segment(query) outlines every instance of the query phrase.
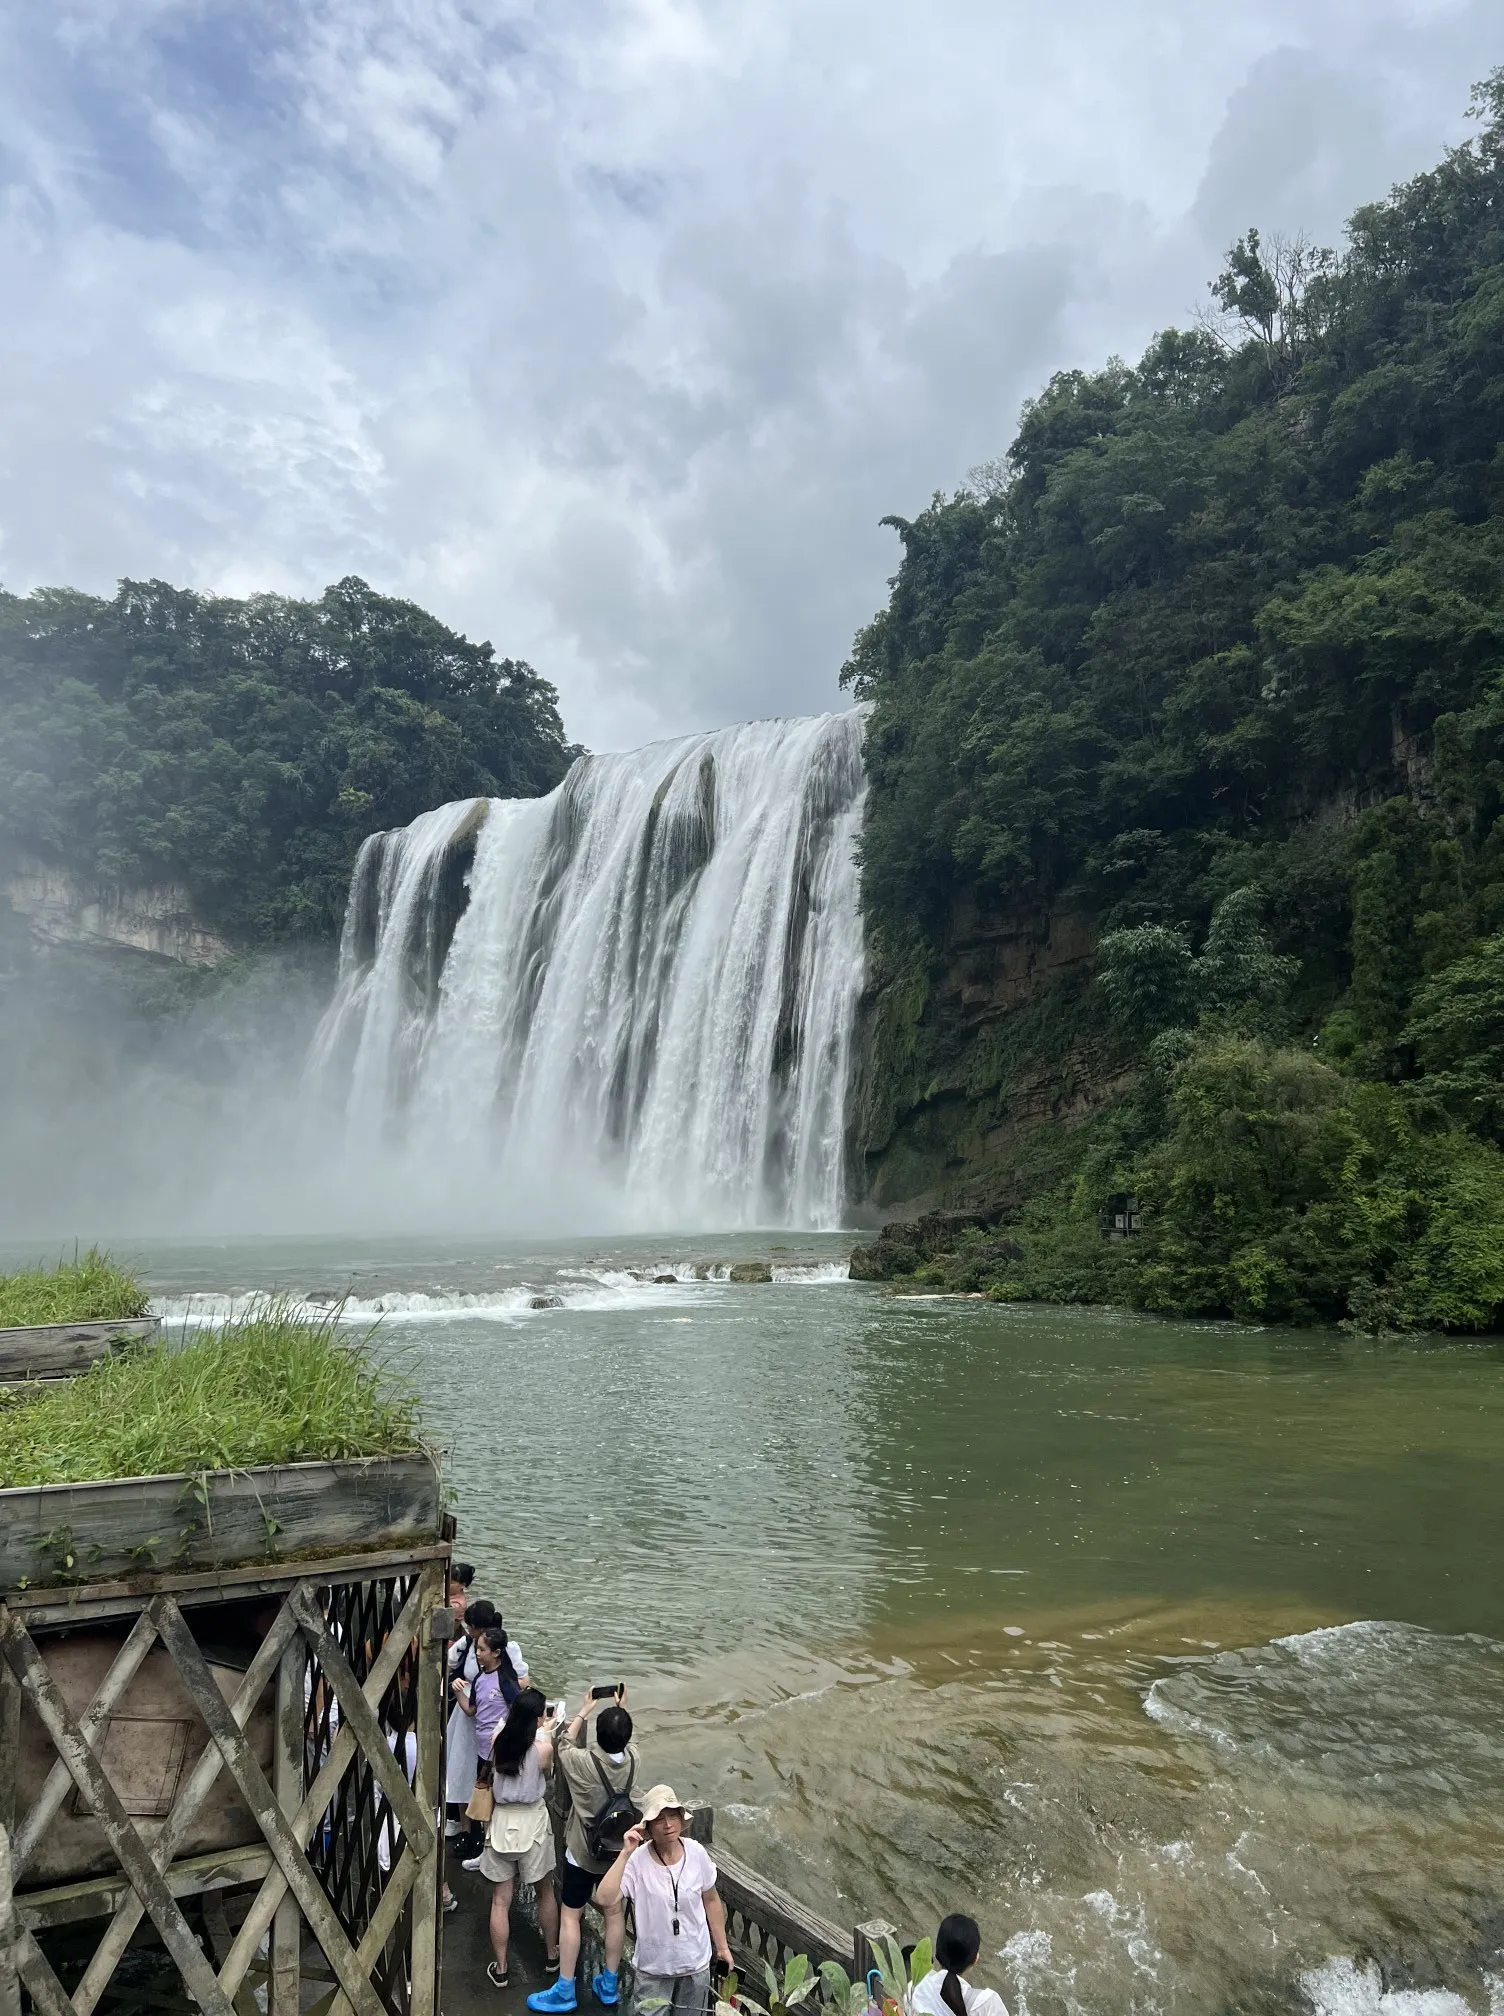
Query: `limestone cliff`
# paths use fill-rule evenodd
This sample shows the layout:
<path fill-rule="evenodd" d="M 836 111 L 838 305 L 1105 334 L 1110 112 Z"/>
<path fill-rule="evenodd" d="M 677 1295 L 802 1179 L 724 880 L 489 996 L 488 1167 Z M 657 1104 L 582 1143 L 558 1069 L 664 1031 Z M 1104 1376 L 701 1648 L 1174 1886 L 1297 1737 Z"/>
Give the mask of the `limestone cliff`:
<path fill-rule="evenodd" d="M 103 950 L 122 948 L 192 967 L 212 966 L 230 955 L 233 947 L 194 917 L 185 891 L 172 885 L 137 887 L 88 886 L 68 871 L 23 859 L 0 880 L 0 891 L 14 912 L 28 921 L 34 936 L 44 942 Z"/>

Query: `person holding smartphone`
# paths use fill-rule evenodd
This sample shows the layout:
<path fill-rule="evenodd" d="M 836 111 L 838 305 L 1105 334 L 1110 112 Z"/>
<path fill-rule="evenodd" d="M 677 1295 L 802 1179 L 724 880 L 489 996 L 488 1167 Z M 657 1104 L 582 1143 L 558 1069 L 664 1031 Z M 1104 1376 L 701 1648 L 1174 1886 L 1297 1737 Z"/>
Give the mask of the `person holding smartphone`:
<path fill-rule="evenodd" d="M 619 1685 L 593 1688 L 585 1706 L 555 1738 L 556 1763 L 569 1798 L 560 1886 L 559 1980 L 528 1997 L 528 2007 L 538 2016 L 565 2016 L 579 2006 L 576 1979 L 584 1913 L 622 1838 L 600 1839 L 600 1821 L 613 1805 L 628 1802 L 628 1820 L 639 1810 L 631 1803 L 640 1761 L 633 1737 L 633 1721 L 625 1706 L 626 1688 Z M 604 1966 L 590 1982 L 595 1999 L 607 2009 L 619 2004 L 619 1973 L 625 1936 L 624 1911 L 619 1899 L 607 1907 L 597 1896 L 604 1920 Z"/>
<path fill-rule="evenodd" d="M 634 2010 L 641 2016 L 707 2016 L 712 1986 L 712 1960 L 730 1966 L 724 1907 L 716 1888 L 717 1870 L 708 1850 L 684 1834 L 685 1812 L 671 1786 L 657 1784 L 644 1797 L 642 1822 L 628 1831 L 623 1848 L 596 1888 L 596 1899 L 603 1910 L 631 1899 L 636 1927 Z"/>

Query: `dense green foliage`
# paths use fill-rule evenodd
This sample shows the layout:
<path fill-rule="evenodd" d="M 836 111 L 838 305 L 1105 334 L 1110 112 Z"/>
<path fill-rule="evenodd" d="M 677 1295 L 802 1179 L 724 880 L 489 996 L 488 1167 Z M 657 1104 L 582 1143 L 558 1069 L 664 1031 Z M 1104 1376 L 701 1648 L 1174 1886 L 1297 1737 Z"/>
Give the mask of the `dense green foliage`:
<path fill-rule="evenodd" d="M 0 1405 L 0 1486 L 9 1487 L 400 1453 L 421 1447 L 417 1400 L 341 1332 L 337 1312 L 317 1322 L 303 1320 L 284 1302 L 267 1298 L 216 1329 L 202 1331 L 180 1346 L 166 1343 L 120 1352 L 74 1379 L 39 1389 L 13 1388 Z"/>
<path fill-rule="evenodd" d="M 1219 311 L 1201 329 L 1160 334 L 1138 365 L 1060 374 L 1027 409 L 1009 456 L 975 487 L 897 526 L 905 548 L 889 605 L 858 638 L 845 678 L 871 706 L 863 894 L 879 965 L 878 1058 L 890 1111 L 919 1113 L 946 1071 L 976 1109 L 976 1132 L 1007 1116 L 1011 1070 L 1064 1068 L 1071 1017 L 1092 1023 L 1099 1079 L 1132 1089 L 1096 1101 L 1067 1178 L 1022 1200 L 1036 1293 L 1126 1293 L 1154 1308 L 1490 1327 L 1504 1317 L 1504 714 L 1504 70 L 1476 94 L 1480 133 L 1434 169 L 1353 216 L 1342 255 L 1242 238 L 1213 288 Z M 1094 984 L 1067 1014 L 1042 1017 L 1030 1058 L 990 1072 L 947 1053 L 933 986 L 967 906 L 1021 919 L 1083 918 L 1101 947 Z M 1107 1249 L 1096 1218 L 1108 1194 L 1138 1193 L 1145 1227 L 1131 1254 Z"/>
<path fill-rule="evenodd" d="M 44 1265 L 0 1275 L 0 1327 L 130 1319 L 149 1314 L 149 1299 L 135 1272 L 116 1263 L 110 1255 L 92 1247 L 87 1252 L 49 1267 Z"/>
<path fill-rule="evenodd" d="M 159 582 L 123 582 L 112 601 L 63 590 L 0 596 L 0 857 L 28 856 L 107 885 L 174 882 L 187 891 L 197 915 L 242 943 L 328 935 L 337 929 L 360 840 L 445 801 L 472 795 L 531 796 L 553 788 L 569 762 L 552 687 L 529 668 L 455 634 L 414 604 L 381 596 L 353 577 L 310 602 L 263 594 L 243 601 L 194 594 Z"/>

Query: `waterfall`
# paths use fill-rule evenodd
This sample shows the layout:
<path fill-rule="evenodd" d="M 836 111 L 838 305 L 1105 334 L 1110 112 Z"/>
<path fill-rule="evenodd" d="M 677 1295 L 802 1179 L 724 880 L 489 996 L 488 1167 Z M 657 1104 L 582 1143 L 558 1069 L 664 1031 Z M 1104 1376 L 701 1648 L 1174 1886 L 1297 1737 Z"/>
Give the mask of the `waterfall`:
<path fill-rule="evenodd" d="M 356 863 L 343 932 L 337 990 L 314 1045 L 310 1074 L 337 1101 L 347 1139 L 357 1150 L 403 1152 L 472 1170 L 504 1202 L 542 1204 L 648 1229 L 840 1225 L 846 1196 L 847 1097 L 864 960 L 855 852 L 865 794 L 859 713 L 753 723 L 611 756 L 582 756 L 559 787 L 543 800 L 464 800 L 367 840 Z"/>

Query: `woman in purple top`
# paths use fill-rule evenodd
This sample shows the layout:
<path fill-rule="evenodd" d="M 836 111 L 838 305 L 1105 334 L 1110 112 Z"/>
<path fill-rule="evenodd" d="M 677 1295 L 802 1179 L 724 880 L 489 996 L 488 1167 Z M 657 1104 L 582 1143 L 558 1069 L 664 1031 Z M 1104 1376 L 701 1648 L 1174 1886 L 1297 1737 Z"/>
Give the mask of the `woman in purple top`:
<path fill-rule="evenodd" d="M 508 1651 L 505 1629 L 493 1625 L 478 1635 L 473 1644 L 479 1672 L 473 1684 L 456 1677 L 451 1687 L 458 1705 L 471 1720 L 475 1747 L 475 1780 L 481 1779 L 483 1767 L 489 1770 L 493 1740 L 511 1705 L 516 1701 L 521 1691 Z M 462 1866 L 471 1871 L 479 1867 L 479 1855 L 465 1861 Z"/>

